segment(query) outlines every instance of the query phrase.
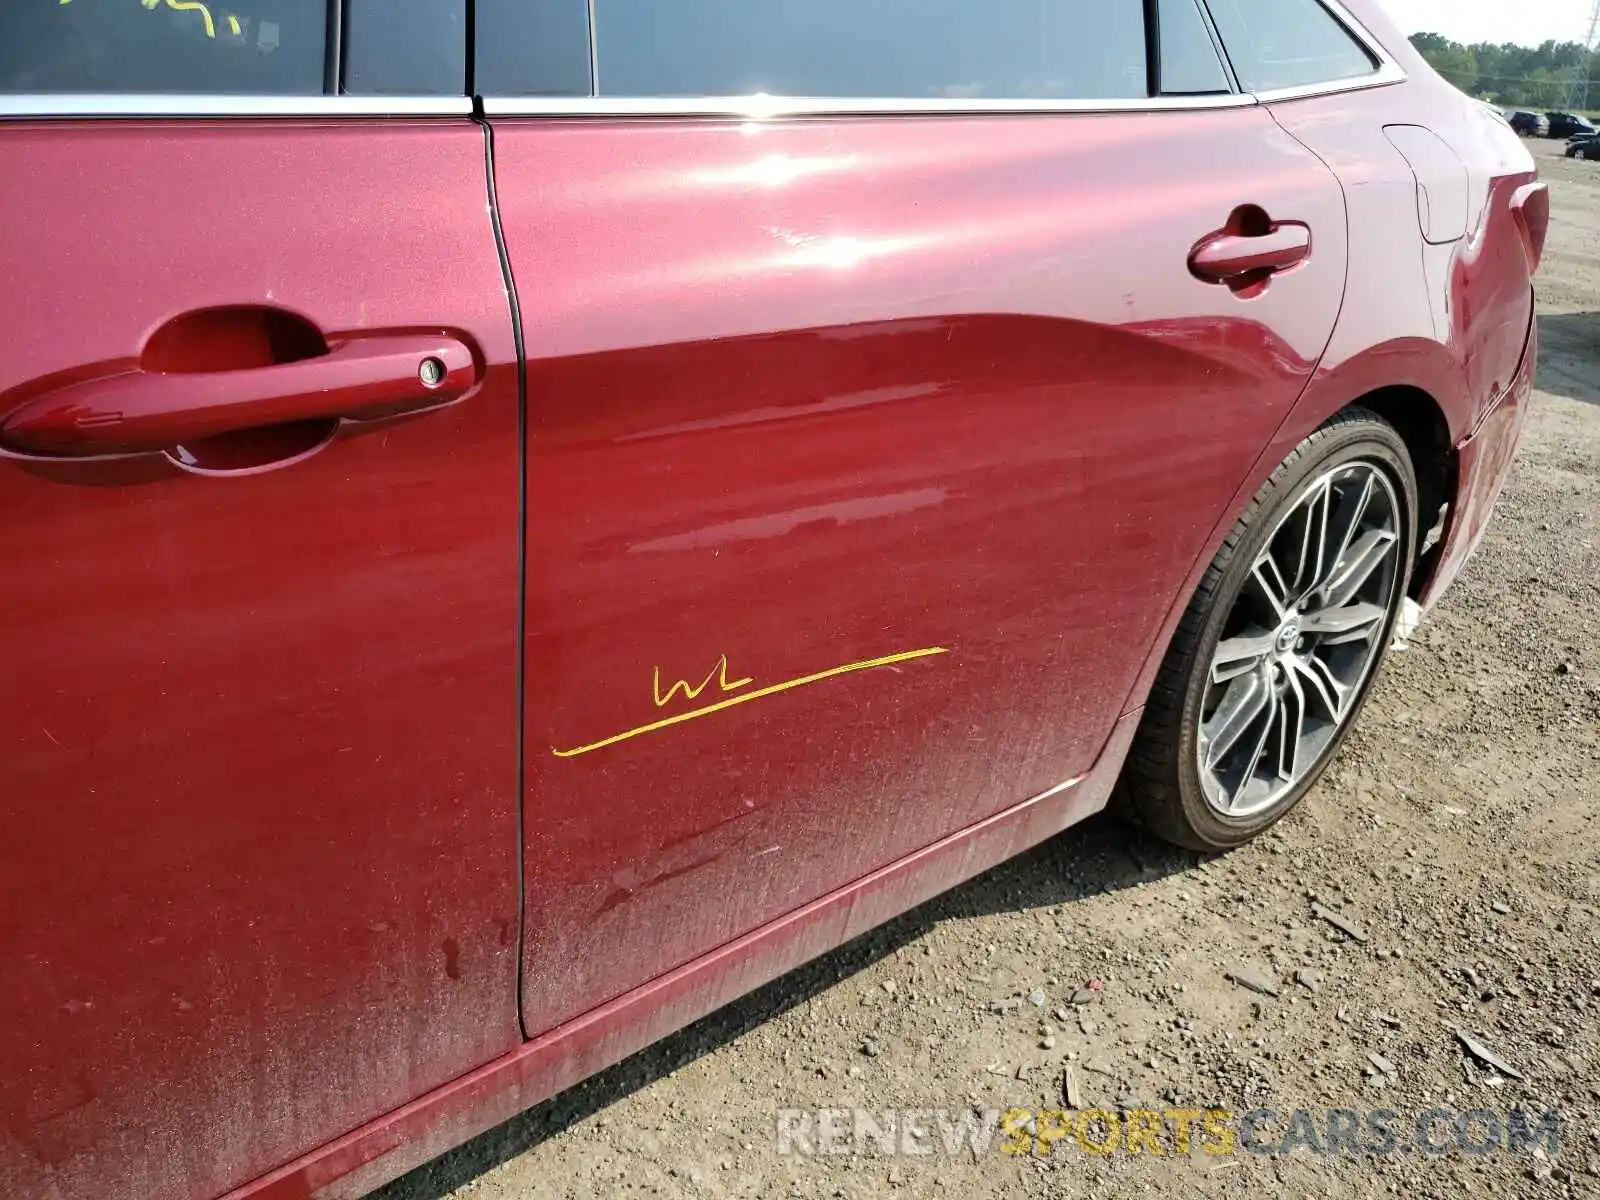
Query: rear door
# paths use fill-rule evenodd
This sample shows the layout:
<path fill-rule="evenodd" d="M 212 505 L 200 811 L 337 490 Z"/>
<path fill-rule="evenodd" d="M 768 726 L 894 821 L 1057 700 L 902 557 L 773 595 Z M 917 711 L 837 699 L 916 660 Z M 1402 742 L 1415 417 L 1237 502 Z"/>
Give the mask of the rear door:
<path fill-rule="evenodd" d="M 16 0 L 0 16 L 0 161 L 5 167 L 0 295 L 0 821 L 0 1194 L 15 1197 L 209 1197 L 252 1179 L 516 1045 L 516 666 L 519 439 L 513 330 L 486 200 L 485 138 L 462 95 L 464 24 L 448 5 L 427 5 L 428 54 L 395 56 L 368 32 L 419 32 L 414 6 L 352 4 L 343 12 L 345 60 L 327 54 L 330 13 L 320 0 L 239 0 L 241 6 Z M 450 94 L 393 98 L 352 94 L 405 86 Z"/>
<path fill-rule="evenodd" d="M 489 94 L 500 210 L 521 306 L 528 369 L 529 431 L 525 1023 L 542 1031 L 962 827 L 1080 776 L 1094 761 L 1181 583 L 1250 465 L 1306 382 L 1328 340 L 1344 286 L 1344 207 L 1337 181 L 1232 84 L 1194 0 L 1168 0 L 1148 43 L 1141 0 L 908 5 L 882 0 L 595 0 L 571 0 L 531 16 L 513 4 L 480 5 L 479 86 Z"/>

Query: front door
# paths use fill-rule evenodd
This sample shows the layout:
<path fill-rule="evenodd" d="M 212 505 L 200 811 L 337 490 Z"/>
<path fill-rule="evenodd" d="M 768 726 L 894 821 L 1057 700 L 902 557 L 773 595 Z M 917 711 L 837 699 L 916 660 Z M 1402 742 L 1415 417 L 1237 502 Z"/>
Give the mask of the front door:
<path fill-rule="evenodd" d="M 0 112 L 126 111 L 98 120 L 0 118 L 4 186 L 0 307 L 0 897 L 0 1195 L 19 1197 L 210 1197 L 265 1173 L 515 1046 L 519 437 L 512 325 L 486 200 L 485 137 L 462 101 L 369 102 L 301 96 L 117 98 L 125 79 L 291 91 L 321 88 L 326 13 L 321 3 L 255 0 L 236 34 L 219 5 L 209 38 L 201 7 L 18 0 L 0 15 L 0 49 L 28 47 L 0 84 Z M 461 112 L 436 118 L 354 117 L 361 108 Z M 235 114 L 213 119 L 164 117 L 182 109 Z"/>

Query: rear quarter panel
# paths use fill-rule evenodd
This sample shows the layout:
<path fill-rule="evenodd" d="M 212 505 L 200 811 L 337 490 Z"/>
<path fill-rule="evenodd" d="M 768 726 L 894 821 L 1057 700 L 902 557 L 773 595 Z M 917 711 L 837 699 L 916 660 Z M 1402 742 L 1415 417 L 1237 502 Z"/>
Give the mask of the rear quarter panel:
<path fill-rule="evenodd" d="M 1428 391 L 1444 411 L 1454 442 L 1466 436 L 1505 392 L 1522 360 L 1533 304 L 1529 265 L 1509 202 L 1516 189 L 1536 176 L 1532 161 L 1514 134 L 1490 113 L 1456 93 L 1440 96 L 1424 85 L 1404 85 L 1273 105 L 1273 115 L 1289 132 L 1329 163 L 1344 185 L 1350 217 L 1351 266 L 1345 306 L 1327 356 L 1285 436 L 1297 439 L 1367 385 L 1411 383 Z M 1441 245 L 1424 240 L 1418 214 L 1418 184 L 1409 164 L 1383 130 L 1400 120 L 1433 129 L 1465 163 L 1466 236 Z"/>
<path fill-rule="evenodd" d="M 1349 268 L 1345 296 L 1333 337 L 1308 386 L 1267 443 L 1194 563 L 1129 699 L 1130 706 L 1142 702 L 1194 587 L 1239 512 L 1291 450 L 1334 414 L 1380 389 L 1410 387 L 1432 398 L 1445 425 L 1449 447 L 1460 447 L 1515 388 L 1532 324 L 1533 297 L 1528 260 L 1508 202 L 1518 187 L 1537 176 L 1533 161 L 1515 133 L 1493 114 L 1440 79 L 1375 4 L 1348 4 L 1410 74 L 1405 83 L 1270 104 L 1267 109 L 1279 125 L 1328 165 L 1342 184 L 1348 215 Z M 1384 130 L 1397 122 L 1430 128 L 1462 160 L 1467 189 L 1465 236 L 1439 246 L 1426 243 L 1419 215 L 1418 179 Z M 1436 572 L 1427 597 L 1436 598 L 1447 578 Z M 1425 529 L 1434 514 L 1418 514 Z"/>
<path fill-rule="evenodd" d="M 1277 447 L 1291 446 L 1331 414 L 1373 388 L 1404 383 L 1427 390 L 1443 411 L 1454 445 L 1467 436 L 1507 392 L 1522 360 L 1533 312 L 1530 267 L 1509 201 L 1516 190 L 1538 174 L 1531 155 L 1501 117 L 1448 84 L 1427 64 L 1374 0 L 1356 0 L 1349 6 L 1409 74 L 1406 83 L 1275 103 L 1269 109 L 1279 124 L 1333 168 L 1344 188 L 1349 215 L 1350 267 L 1346 299 L 1334 337 L 1308 392 L 1277 439 Z M 1465 197 L 1449 197 L 1450 207 L 1465 207 L 1465 236 L 1439 245 L 1425 241 L 1418 207 L 1428 203 L 1409 164 L 1384 131 L 1400 123 L 1430 129 L 1462 162 Z"/>

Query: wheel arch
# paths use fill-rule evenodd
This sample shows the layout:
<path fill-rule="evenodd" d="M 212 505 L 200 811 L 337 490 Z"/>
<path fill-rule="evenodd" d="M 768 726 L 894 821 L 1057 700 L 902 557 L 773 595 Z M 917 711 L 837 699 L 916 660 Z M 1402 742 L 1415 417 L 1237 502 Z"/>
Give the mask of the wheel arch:
<path fill-rule="evenodd" d="M 1188 602 L 1224 539 L 1265 480 L 1301 441 L 1334 416 L 1352 407 L 1365 407 L 1390 423 L 1405 442 L 1419 479 L 1418 555 L 1407 592 L 1414 598 L 1422 595 L 1436 568 L 1443 537 L 1433 537 L 1440 504 L 1454 503 L 1458 472 L 1456 447 L 1467 434 L 1470 422 L 1464 371 L 1442 342 L 1413 336 L 1374 347 L 1333 367 L 1325 362 L 1240 483 L 1173 599 L 1157 636 L 1149 646 L 1141 670 L 1121 709 L 1125 714 L 1143 706 Z M 1437 524 L 1439 534 L 1449 527 L 1447 521 Z"/>
<path fill-rule="evenodd" d="M 1431 394 L 1413 385 L 1389 385 L 1355 399 L 1349 407 L 1360 407 L 1376 414 L 1395 429 L 1407 447 L 1418 485 L 1418 549 L 1407 594 L 1419 598 L 1431 577 L 1457 487 L 1458 459 L 1445 411 Z"/>

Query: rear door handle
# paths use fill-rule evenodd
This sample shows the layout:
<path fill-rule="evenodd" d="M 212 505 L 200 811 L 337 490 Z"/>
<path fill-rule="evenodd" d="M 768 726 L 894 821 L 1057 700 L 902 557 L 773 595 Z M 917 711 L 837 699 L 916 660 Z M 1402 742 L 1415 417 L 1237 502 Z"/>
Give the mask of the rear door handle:
<path fill-rule="evenodd" d="M 279 365 L 230 371 L 183 373 L 137 371 L 70 384 L 32 399 L 13 411 L 0 426 L 0 440 L 22 450 L 54 456 L 79 457 L 159 451 L 193 440 L 288 422 L 338 418 L 368 420 L 436 407 L 462 397 L 477 381 L 477 368 L 468 346 L 446 335 L 393 334 L 350 339 L 320 356 Z"/>
<path fill-rule="evenodd" d="M 1224 230 L 1203 239 L 1189 256 L 1189 268 L 1199 279 L 1215 283 L 1227 283 L 1251 276 L 1265 276 L 1286 270 L 1309 259 L 1313 240 L 1308 226 L 1297 222 L 1274 223 L 1270 229 L 1258 236 Z"/>

